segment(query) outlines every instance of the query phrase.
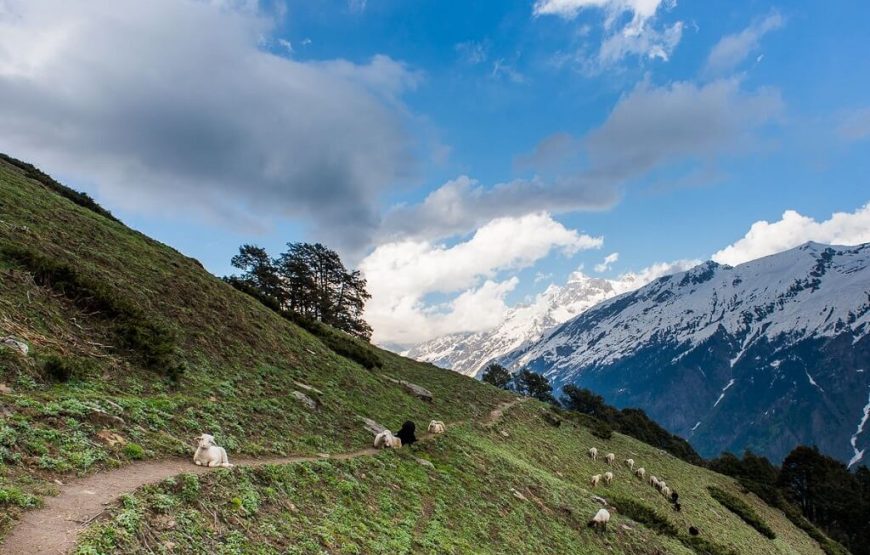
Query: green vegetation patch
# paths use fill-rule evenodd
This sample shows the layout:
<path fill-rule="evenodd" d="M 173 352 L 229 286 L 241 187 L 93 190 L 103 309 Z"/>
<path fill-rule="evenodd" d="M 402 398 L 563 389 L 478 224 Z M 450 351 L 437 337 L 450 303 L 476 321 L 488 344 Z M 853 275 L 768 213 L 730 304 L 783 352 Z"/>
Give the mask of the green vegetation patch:
<path fill-rule="evenodd" d="M 762 520 L 750 506 L 740 499 L 715 486 L 710 486 L 708 489 L 712 497 L 725 507 L 738 516 L 745 522 L 754 528 L 764 536 L 770 539 L 775 539 L 777 534 Z"/>

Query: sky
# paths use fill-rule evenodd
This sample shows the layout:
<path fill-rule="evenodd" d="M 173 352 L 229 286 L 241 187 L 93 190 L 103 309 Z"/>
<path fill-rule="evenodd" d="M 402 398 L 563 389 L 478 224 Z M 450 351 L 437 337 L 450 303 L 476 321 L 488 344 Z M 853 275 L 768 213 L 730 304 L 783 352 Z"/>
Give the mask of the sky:
<path fill-rule="evenodd" d="M 285 0 L 0 0 L 0 151 L 35 164 L 71 186 L 89 193 L 127 224 L 198 259 L 217 276 L 234 272 L 228 261 L 242 243 L 259 244 L 277 256 L 288 241 L 323 242 L 365 273 L 372 296 L 366 314 L 378 343 L 398 348 L 449 333 L 483 330 L 498 324 L 506 310 L 578 271 L 607 278 L 698 260 L 737 264 L 812 240 L 846 245 L 870 241 L 870 36 L 870 5 L 863 1 L 657 0 Z"/>

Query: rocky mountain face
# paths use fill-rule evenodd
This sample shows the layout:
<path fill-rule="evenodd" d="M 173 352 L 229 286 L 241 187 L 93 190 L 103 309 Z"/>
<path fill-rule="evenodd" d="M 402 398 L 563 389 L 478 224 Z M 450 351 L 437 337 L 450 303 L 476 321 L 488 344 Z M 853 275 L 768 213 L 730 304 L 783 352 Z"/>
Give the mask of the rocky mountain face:
<path fill-rule="evenodd" d="M 621 293 L 635 289 L 648 281 L 643 275 L 627 274 L 615 280 L 591 277 L 575 271 L 564 286 L 551 285 L 531 303 L 510 309 L 502 324 L 494 329 L 483 332 L 453 334 L 437 338 L 414 347 L 401 354 L 420 361 L 429 362 L 441 367 L 451 369 L 466 375 L 474 376 L 489 362 L 528 346 L 542 337 L 545 332 L 603 301 Z"/>
<path fill-rule="evenodd" d="M 842 247 L 808 243 L 797 248 L 733 267 L 707 262 L 688 271 L 660 278 L 637 290 L 609 299 L 556 327 L 538 341 L 521 346 L 499 360 L 513 369 L 528 367 L 547 376 L 557 389 L 571 383 L 593 390 L 618 407 L 641 407 L 654 419 L 673 432 L 686 437 L 703 456 L 715 456 L 725 450 L 739 453 L 749 448 L 778 462 L 797 444 L 818 445 L 821 450 L 852 465 L 862 461 L 870 439 L 867 422 L 870 411 L 870 244 Z"/>

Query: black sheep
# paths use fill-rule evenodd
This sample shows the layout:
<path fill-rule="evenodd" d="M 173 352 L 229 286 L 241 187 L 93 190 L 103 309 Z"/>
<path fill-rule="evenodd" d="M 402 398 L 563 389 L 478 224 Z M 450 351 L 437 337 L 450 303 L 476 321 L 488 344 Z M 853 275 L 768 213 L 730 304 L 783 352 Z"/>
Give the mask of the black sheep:
<path fill-rule="evenodd" d="M 677 503 L 679 498 L 679 494 L 675 491 L 674 490 L 671 494 L 671 498 L 670 498 L 672 503 Z"/>
<path fill-rule="evenodd" d="M 415 434 L 415 424 L 411 421 L 405 421 L 400 430 L 394 435 L 400 439 L 401 439 L 403 446 L 409 446 L 417 441 Z"/>
<path fill-rule="evenodd" d="M 699 535 L 699 531 L 696 527 L 692 526 L 690 526 L 689 531 L 690 535 L 694 536 L 698 536 Z"/>
<path fill-rule="evenodd" d="M 681 510 L 681 504 L 678 502 L 677 502 L 673 504 L 673 508 L 676 512 L 680 512 Z"/>

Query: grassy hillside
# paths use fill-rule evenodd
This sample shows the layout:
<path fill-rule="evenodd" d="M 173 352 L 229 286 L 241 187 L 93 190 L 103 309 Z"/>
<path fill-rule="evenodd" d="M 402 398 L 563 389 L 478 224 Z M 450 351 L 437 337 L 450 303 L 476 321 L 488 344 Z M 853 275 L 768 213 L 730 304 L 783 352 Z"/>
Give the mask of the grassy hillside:
<path fill-rule="evenodd" d="M 470 379 L 361 344 L 342 350 L 334 335 L 324 342 L 204 271 L 197 262 L 122 225 L 84 204 L 72 202 L 25 170 L 0 160 L 0 337 L 10 335 L 26 340 L 31 352 L 25 357 L 0 347 L 0 535 L 9 530 L 18 515 L 74 475 L 125 464 L 135 459 L 190 455 L 193 435 L 211 432 L 234 455 L 342 453 L 370 444 L 371 436 L 359 419 L 365 416 L 395 429 L 406 418 L 422 424 L 433 418 L 460 423 L 435 442 L 370 458 L 216 472 L 200 477 L 183 477 L 135 492 L 87 531 L 80 552 L 373 553 L 429 552 L 434 553 L 820 553 L 817 543 L 759 500 L 740 491 L 734 481 L 686 463 L 618 433 L 608 442 L 593 437 L 583 425 L 565 421 L 558 429 L 541 417 L 544 406 L 532 401 L 510 410 L 496 427 L 481 425 L 487 413 L 511 395 Z M 675 513 L 665 499 L 618 468 L 614 486 L 589 489 L 589 475 L 607 470 L 584 456 L 590 445 L 634 459 L 680 492 L 684 511 Z M 770 540 L 710 496 L 709 485 L 742 499 L 777 537 Z M 592 493 L 606 497 L 618 510 L 609 533 L 600 536 L 583 526 L 599 506 Z M 383 365 L 370 370 L 339 354 L 369 348 Z M 435 400 L 426 404 L 390 379 L 404 379 L 431 390 Z M 316 401 L 314 410 L 293 396 L 300 391 Z M 692 539 L 686 531 L 691 524 L 701 529 L 701 539 Z"/>

